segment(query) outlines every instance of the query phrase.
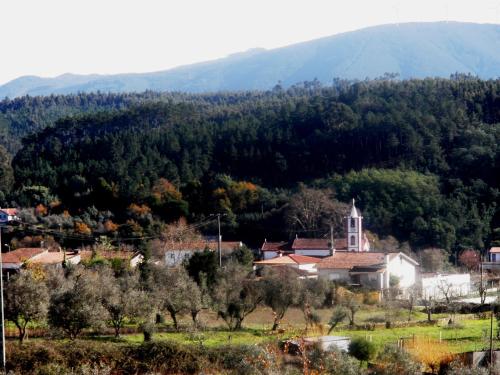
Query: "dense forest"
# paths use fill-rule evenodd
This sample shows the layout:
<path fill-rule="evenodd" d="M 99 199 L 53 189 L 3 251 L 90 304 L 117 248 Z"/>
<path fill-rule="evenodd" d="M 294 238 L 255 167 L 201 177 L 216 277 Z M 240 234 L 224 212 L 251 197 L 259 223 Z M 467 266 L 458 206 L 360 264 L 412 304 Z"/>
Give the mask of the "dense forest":
<path fill-rule="evenodd" d="M 317 82 L 307 82 L 285 90 L 278 85 L 271 91 L 195 95 L 146 93 L 121 95 L 85 94 L 39 98 L 28 97 L 0 102 L 0 128 L 7 151 L 0 148 L 0 202 L 27 207 L 39 207 L 38 213 L 48 225 L 85 226 L 85 232 L 135 237 L 155 234 L 163 224 L 185 216 L 190 222 L 198 222 L 214 213 L 223 213 L 223 229 L 226 237 L 242 239 L 253 246 L 265 239 L 284 239 L 297 233 L 301 236 L 321 236 L 328 232 L 329 218 L 354 196 L 363 212 L 367 228 L 381 238 L 391 235 L 417 249 L 433 246 L 455 251 L 470 247 L 484 250 L 496 237 L 500 223 L 498 210 L 500 179 L 500 81 L 484 81 L 468 76 L 457 76 L 451 78 L 399 81 L 388 79 L 352 82 L 336 80 L 332 87 L 323 87 Z M 324 202 L 315 222 L 304 226 L 290 220 L 291 212 L 302 210 L 299 203 L 308 199 Z M 68 224 L 68 215 L 77 221 Z"/>

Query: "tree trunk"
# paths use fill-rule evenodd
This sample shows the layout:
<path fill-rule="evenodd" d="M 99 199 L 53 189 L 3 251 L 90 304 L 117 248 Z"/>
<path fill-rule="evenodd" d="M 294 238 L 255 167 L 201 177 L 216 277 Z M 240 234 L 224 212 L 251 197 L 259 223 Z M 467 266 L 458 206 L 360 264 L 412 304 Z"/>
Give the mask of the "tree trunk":
<path fill-rule="evenodd" d="M 195 310 L 191 310 L 191 316 L 193 323 L 194 327 L 197 328 L 198 328 L 198 317 L 199 311 Z"/>
<path fill-rule="evenodd" d="M 275 319 L 273 324 L 272 331 L 276 331 L 278 329 L 279 325 L 279 320 L 277 319 Z"/>
<path fill-rule="evenodd" d="M 178 329 L 178 324 L 176 316 L 176 312 L 172 310 L 169 310 L 170 315 L 173 321 L 174 327 L 177 332 Z"/>

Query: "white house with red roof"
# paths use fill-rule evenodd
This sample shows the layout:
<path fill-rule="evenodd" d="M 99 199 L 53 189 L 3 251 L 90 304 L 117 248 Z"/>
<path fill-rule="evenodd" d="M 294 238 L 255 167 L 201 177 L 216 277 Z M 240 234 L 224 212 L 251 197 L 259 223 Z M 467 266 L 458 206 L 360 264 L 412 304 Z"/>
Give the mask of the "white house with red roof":
<path fill-rule="evenodd" d="M 397 280 L 397 286 L 401 289 L 406 289 L 414 286 L 418 279 L 418 268 L 419 264 L 414 259 L 403 253 L 357 252 L 336 252 L 331 256 L 323 259 L 317 265 L 319 276 L 332 280 L 370 287 L 381 290 L 387 289 L 395 285 L 391 285 L 391 280 Z"/>
<path fill-rule="evenodd" d="M 2 224 L 6 224 L 12 221 L 18 220 L 17 213 L 17 209 L 13 208 L 0 208 L 0 225 Z"/>

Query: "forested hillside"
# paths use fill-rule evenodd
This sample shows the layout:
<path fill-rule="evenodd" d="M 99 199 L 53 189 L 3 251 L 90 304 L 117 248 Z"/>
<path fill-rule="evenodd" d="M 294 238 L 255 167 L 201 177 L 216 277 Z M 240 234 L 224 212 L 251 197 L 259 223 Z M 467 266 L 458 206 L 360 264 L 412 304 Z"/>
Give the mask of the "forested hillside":
<path fill-rule="evenodd" d="M 135 236 L 154 233 L 162 221 L 171 221 L 183 216 L 194 222 L 215 212 L 225 213 L 224 228 L 226 236 L 243 239 L 255 245 L 266 237 L 280 239 L 299 233 L 303 236 L 320 236 L 326 233 L 329 213 L 354 197 L 363 211 L 367 228 L 381 236 L 394 235 L 401 241 L 409 241 L 414 249 L 435 246 L 457 251 L 465 247 L 483 248 L 490 243 L 499 224 L 498 209 L 500 178 L 500 81 L 482 81 L 465 75 L 447 79 L 396 81 L 387 80 L 358 82 L 336 81 L 334 87 L 323 87 L 317 82 L 307 83 L 285 90 L 278 86 L 267 92 L 224 93 L 211 95 L 149 94 L 130 96 L 80 96 L 25 99 L 20 114 L 11 102 L 2 102 L 0 110 L 13 118 L 25 112 L 27 119 L 40 112 L 43 118 L 12 127 L 21 134 L 44 127 L 55 115 L 47 117 L 46 100 L 62 100 L 64 110 L 65 114 L 81 114 L 86 105 L 92 108 L 91 113 L 64 118 L 25 139 L 23 146 L 13 160 L 15 183 L 2 187 L 5 202 L 28 206 L 43 205 L 47 223 L 59 226 L 69 214 L 87 226 L 89 232 Z M 290 221 L 290 211 L 301 210 L 297 202 L 312 198 L 326 202 L 314 225 L 306 226 Z"/>

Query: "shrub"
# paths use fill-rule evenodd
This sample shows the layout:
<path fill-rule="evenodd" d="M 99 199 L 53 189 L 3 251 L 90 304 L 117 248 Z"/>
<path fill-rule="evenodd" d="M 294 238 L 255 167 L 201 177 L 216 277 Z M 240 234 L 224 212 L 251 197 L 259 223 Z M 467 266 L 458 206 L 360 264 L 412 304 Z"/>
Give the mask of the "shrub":
<path fill-rule="evenodd" d="M 372 373 L 375 375 L 391 375 L 395 374 L 400 375 L 420 375 L 422 372 L 421 364 L 415 361 L 408 352 L 394 345 L 386 345 L 377 357 L 377 363 L 373 366 Z"/>
<path fill-rule="evenodd" d="M 353 338 L 349 346 L 349 354 L 361 361 L 369 361 L 375 355 L 376 349 L 375 345 L 371 342 L 361 337 L 356 337 L 358 338 Z"/>

